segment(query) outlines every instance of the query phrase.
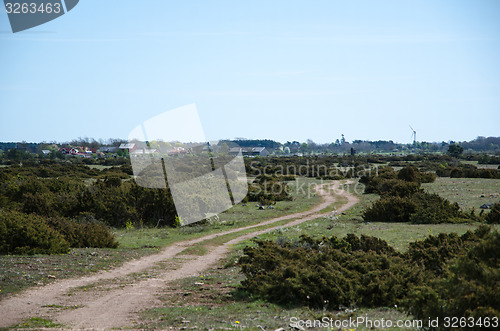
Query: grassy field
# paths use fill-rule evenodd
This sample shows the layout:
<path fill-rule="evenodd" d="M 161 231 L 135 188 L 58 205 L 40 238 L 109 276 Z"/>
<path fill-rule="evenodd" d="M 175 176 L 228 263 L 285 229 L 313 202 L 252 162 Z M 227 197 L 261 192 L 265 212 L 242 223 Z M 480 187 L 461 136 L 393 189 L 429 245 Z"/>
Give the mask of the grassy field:
<path fill-rule="evenodd" d="M 364 235 L 375 236 L 385 240 L 396 249 L 404 252 L 410 242 L 423 239 L 429 235 L 454 232 L 462 234 L 469 230 L 474 231 L 479 224 L 418 224 L 375 222 L 364 222 L 362 218 L 362 211 L 379 197 L 374 194 L 357 194 L 361 201 L 348 211 L 339 215 L 333 213 L 327 217 L 323 217 L 291 228 L 282 228 L 261 236 L 262 239 L 278 240 L 297 240 L 301 235 L 306 234 L 312 237 L 333 236 L 343 237 L 349 233 L 353 233 L 359 236 Z M 470 187 L 475 187 L 484 192 L 500 192 L 500 180 L 486 179 L 465 179 L 453 180 L 449 178 L 438 178 L 434 184 L 424 184 L 426 190 L 437 193 L 453 201 L 462 202 L 462 206 L 471 206 L 478 203 L 477 191 Z M 442 192 L 443 186 L 463 192 L 460 196 L 446 190 Z M 248 241 L 240 244 L 240 248 L 253 243 Z M 351 192 L 359 191 L 351 187 L 347 189 Z M 495 225 L 495 229 L 500 229 L 500 225 Z M 451 199 L 460 197 L 460 201 Z M 461 189 L 465 186 L 469 189 Z"/>
<path fill-rule="evenodd" d="M 275 217 L 307 210 L 316 204 L 321 200 L 312 191 L 313 185 L 322 183 L 321 181 L 312 179 L 300 179 L 295 182 L 289 183 L 294 200 L 277 202 L 274 209 L 259 210 L 254 203 L 240 204 L 220 215 L 219 221 L 206 224 L 176 228 L 115 229 L 114 233 L 120 245 L 118 249 L 102 249 L 96 248 L 72 249 L 69 255 L 39 255 L 31 256 L 9 255 L 0 255 L 0 299 L 11 293 L 15 293 L 32 286 L 41 286 L 59 279 L 80 276 L 120 265 L 129 260 L 156 253 L 161 248 L 178 241 L 191 239 L 253 224 Z M 208 243 L 197 247 L 199 254 L 203 254 Z M 219 240 L 230 239 L 230 237 L 217 239 Z"/>
<path fill-rule="evenodd" d="M 345 319 L 351 317 L 365 316 L 372 319 L 410 320 L 405 312 L 393 307 L 384 307 L 377 309 L 358 309 L 354 307 L 328 307 L 318 310 L 301 307 L 283 307 L 250 297 L 239 289 L 239 284 L 243 277 L 236 262 L 241 255 L 245 246 L 254 244 L 250 239 L 234 246 L 232 252 L 219 266 L 199 276 L 188 278 L 169 284 L 161 298 L 162 306 L 143 312 L 140 320 L 134 322 L 133 328 L 168 328 L 181 329 L 200 328 L 233 329 L 248 328 L 252 330 L 289 328 L 291 318 L 296 317 L 302 320 L 315 320 L 323 318 Z M 291 185 L 295 200 L 278 202 L 273 209 L 258 210 L 254 203 L 241 204 L 220 215 L 218 220 L 212 219 L 208 224 L 172 229 L 126 229 L 114 230 L 121 247 L 117 250 L 105 249 L 72 249 L 71 254 L 56 256 L 0 256 L 0 297 L 30 286 L 40 286 L 56 279 L 77 276 L 116 266 L 127 260 L 154 253 L 160 248 L 175 242 L 248 225 L 286 214 L 307 210 L 320 201 L 307 187 L 321 182 L 311 179 L 301 179 Z M 404 251 L 410 242 L 443 232 L 455 232 L 460 234 L 476 228 L 478 224 L 456 224 L 418 225 L 403 223 L 365 223 L 362 219 L 362 211 L 379 197 L 372 194 L 357 194 L 361 201 L 354 207 L 342 214 L 335 213 L 289 228 L 283 227 L 260 236 L 260 239 L 285 240 L 295 241 L 303 234 L 315 237 L 336 235 L 342 237 L 349 233 L 377 236 L 387 241 L 399 251 Z M 438 178 L 435 183 L 422 185 L 428 192 L 435 192 L 452 201 L 457 201 L 465 208 L 471 208 L 489 201 L 480 195 L 488 196 L 500 192 L 500 180 Z M 219 245 L 248 231 L 243 230 L 236 233 L 218 237 L 213 240 L 191 247 L 182 254 L 204 255 L 213 246 Z M 17 327 L 56 327 L 48 321 L 28 320 Z M 362 191 L 358 185 L 345 186 L 350 193 Z M 368 330 L 368 328 L 356 328 L 356 330 Z M 419 328 L 406 328 L 413 331 Z"/>
<path fill-rule="evenodd" d="M 325 317 L 342 320 L 349 318 L 365 317 L 374 320 L 384 319 L 410 321 L 412 317 L 396 307 L 383 307 L 376 309 L 358 309 L 354 307 L 326 307 L 316 310 L 305 307 L 283 307 L 254 298 L 241 291 L 239 284 L 245 278 L 240 272 L 237 261 L 243 253 L 243 248 L 254 244 L 252 240 L 248 240 L 234 246 L 231 255 L 217 268 L 208 271 L 198 277 L 187 278 L 170 284 L 161 298 L 163 303 L 161 307 L 144 311 L 142 315 L 143 319 L 137 325 L 142 328 L 163 328 L 172 327 L 176 329 L 202 328 L 231 329 L 247 328 L 254 330 L 285 328 L 289 330 L 291 318 L 299 318 L 303 320 L 317 320 Z M 399 251 L 406 251 L 409 242 L 425 238 L 429 235 L 436 235 L 441 232 L 447 233 L 454 232 L 461 234 L 477 228 L 478 224 L 454 224 L 420 225 L 404 223 L 366 223 L 362 221 L 362 211 L 379 197 L 372 194 L 365 195 L 358 195 L 361 201 L 353 208 L 339 215 L 333 213 L 327 217 L 317 219 L 289 228 L 284 227 L 259 236 L 259 239 L 284 240 L 295 241 L 303 234 L 315 237 L 336 235 L 342 237 L 349 233 L 369 235 L 384 239 Z M 474 199 L 474 191 L 465 191 L 464 199 Z M 435 189 L 441 187 L 443 180 L 427 186 Z M 482 185 L 482 180 L 476 180 L 475 185 Z M 360 327 L 355 330 L 369 330 L 370 328 Z M 404 330 L 417 330 L 417 327 L 409 327 Z M 498 183 L 487 183 L 493 188 Z M 354 191 L 352 186 L 347 188 L 350 192 Z M 497 224 L 496 229 L 500 229 Z"/>
<path fill-rule="evenodd" d="M 428 193 L 436 193 L 445 198 L 453 202 L 457 202 L 465 211 L 474 208 L 479 212 L 479 208 L 482 204 L 500 202 L 500 180 L 496 179 L 472 178 L 454 178 L 438 177 L 434 183 L 426 183 L 421 185 Z"/>

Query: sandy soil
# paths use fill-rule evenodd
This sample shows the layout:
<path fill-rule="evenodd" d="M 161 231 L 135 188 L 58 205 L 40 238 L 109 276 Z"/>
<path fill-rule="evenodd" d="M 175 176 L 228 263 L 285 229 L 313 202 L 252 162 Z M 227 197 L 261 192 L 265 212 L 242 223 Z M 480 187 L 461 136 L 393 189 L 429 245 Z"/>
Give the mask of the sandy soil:
<path fill-rule="evenodd" d="M 39 316 L 62 324 L 71 329 L 88 329 L 99 330 L 115 328 L 132 328 L 140 311 L 161 304 L 157 297 L 165 287 L 165 283 L 175 280 L 196 275 L 213 266 L 229 252 L 231 245 L 273 230 L 281 226 L 272 227 L 265 230 L 254 231 L 240 236 L 214 248 L 203 256 L 185 256 L 179 255 L 183 250 L 195 244 L 223 235 L 288 219 L 295 219 L 284 226 L 293 226 L 331 213 L 331 209 L 328 213 L 319 212 L 337 200 L 329 193 L 333 190 L 337 196 L 342 195 L 349 201 L 336 211 L 341 212 L 353 206 L 358 201 L 356 197 L 339 188 L 340 183 L 336 182 L 318 187 L 317 191 L 323 201 L 308 211 L 282 216 L 254 225 L 205 236 L 197 239 L 176 243 L 165 248 L 159 253 L 128 262 L 121 266 L 110 271 L 104 271 L 88 276 L 62 280 L 39 288 L 29 289 L 19 294 L 0 301 L 0 327 L 10 326 L 30 317 Z M 158 268 L 158 263 L 163 264 L 162 268 Z"/>

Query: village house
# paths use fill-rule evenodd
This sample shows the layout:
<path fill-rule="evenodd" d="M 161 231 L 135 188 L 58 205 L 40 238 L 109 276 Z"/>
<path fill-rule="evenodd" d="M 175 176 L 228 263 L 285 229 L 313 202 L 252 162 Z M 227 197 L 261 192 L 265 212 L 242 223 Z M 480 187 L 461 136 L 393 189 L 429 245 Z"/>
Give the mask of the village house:
<path fill-rule="evenodd" d="M 177 155 L 182 155 L 190 153 L 188 152 L 190 151 L 182 147 L 175 147 L 169 151 L 168 154 L 172 156 Z"/>
<path fill-rule="evenodd" d="M 92 149 L 91 149 L 84 147 L 78 146 L 76 147 L 63 147 L 58 149 L 58 151 L 65 155 L 68 155 L 82 157 L 89 157 L 95 152 L 92 150 L 96 150 L 94 151 L 97 152 L 97 149 Z"/>
<path fill-rule="evenodd" d="M 134 143 L 122 143 L 121 145 L 120 143 L 119 149 L 123 151 L 124 152 L 133 153 L 137 148 L 136 144 Z"/>

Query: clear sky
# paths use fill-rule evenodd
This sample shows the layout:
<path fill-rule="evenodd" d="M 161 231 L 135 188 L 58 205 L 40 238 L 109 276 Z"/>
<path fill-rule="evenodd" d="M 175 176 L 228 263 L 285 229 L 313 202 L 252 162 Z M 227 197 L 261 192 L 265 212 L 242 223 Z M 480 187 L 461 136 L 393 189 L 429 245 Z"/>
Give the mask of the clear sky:
<path fill-rule="evenodd" d="M 418 141 L 469 140 L 479 136 L 500 136 L 500 0 L 481 0 L 379 1 L 373 0 L 229 1 L 153 0 L 132 1 L 118 0 L 81 0 L 74 9 L 62 17 L 30 30 L 12 34 L 5 10 L 0 11 L 0 141 L 67 141 L 80 137 L 107 138 L 126 138 L 131 130 L 145 120 L 170 109 L 196 103 L 207 138 L 267 138 L 281 141 L 310 139 L 322 143 L 335 141 L 343 133 L 348 141 L 359 139 L 411 142 L 410 124 L 416 131 Z"/>

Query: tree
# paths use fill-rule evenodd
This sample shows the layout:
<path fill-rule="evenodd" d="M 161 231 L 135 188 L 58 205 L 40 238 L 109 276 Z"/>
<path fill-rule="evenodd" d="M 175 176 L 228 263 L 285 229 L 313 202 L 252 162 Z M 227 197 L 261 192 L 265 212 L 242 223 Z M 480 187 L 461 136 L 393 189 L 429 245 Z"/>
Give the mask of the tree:
<path fill-rule="evenodd" d="M 13 148 L 15 149 L 10 149 L 6 154 L 6 158 L 13 160 L 19 161 L 22 160 L 29 159 L 33 156 L 28 152 L 20 149 L 17 149 Z"/>
<path fill-rule="evenodd" d="M 307 142 L 308 148 L 311 151 L 316 151 L 318 149 L 318 145 L 312 140 L 311 139 L 307 139 L 306 144 Z"/>
<path fill-rule="evenodd" d="M 157 140 L 153 140 L 149 142 L 149 148 L 153 149 L 160 150 L 160 144 Z"/>
<path fill-rule="evenodd" d="M 454 144 L 450 144 L 448 148 L 448 154 L 449 154 L 454 157 L 458 157 L 462 154 L 464 149 L 459 145 L 455 143 Z"/>
<path fill-rule="evenodd" d="M 65 159 L 65 155 L 60 151 L 56 150 L 52 150 L 49 155 L 49 158 L 52 159 L 52 160 L 57 158 L 58 159 Z"/>

